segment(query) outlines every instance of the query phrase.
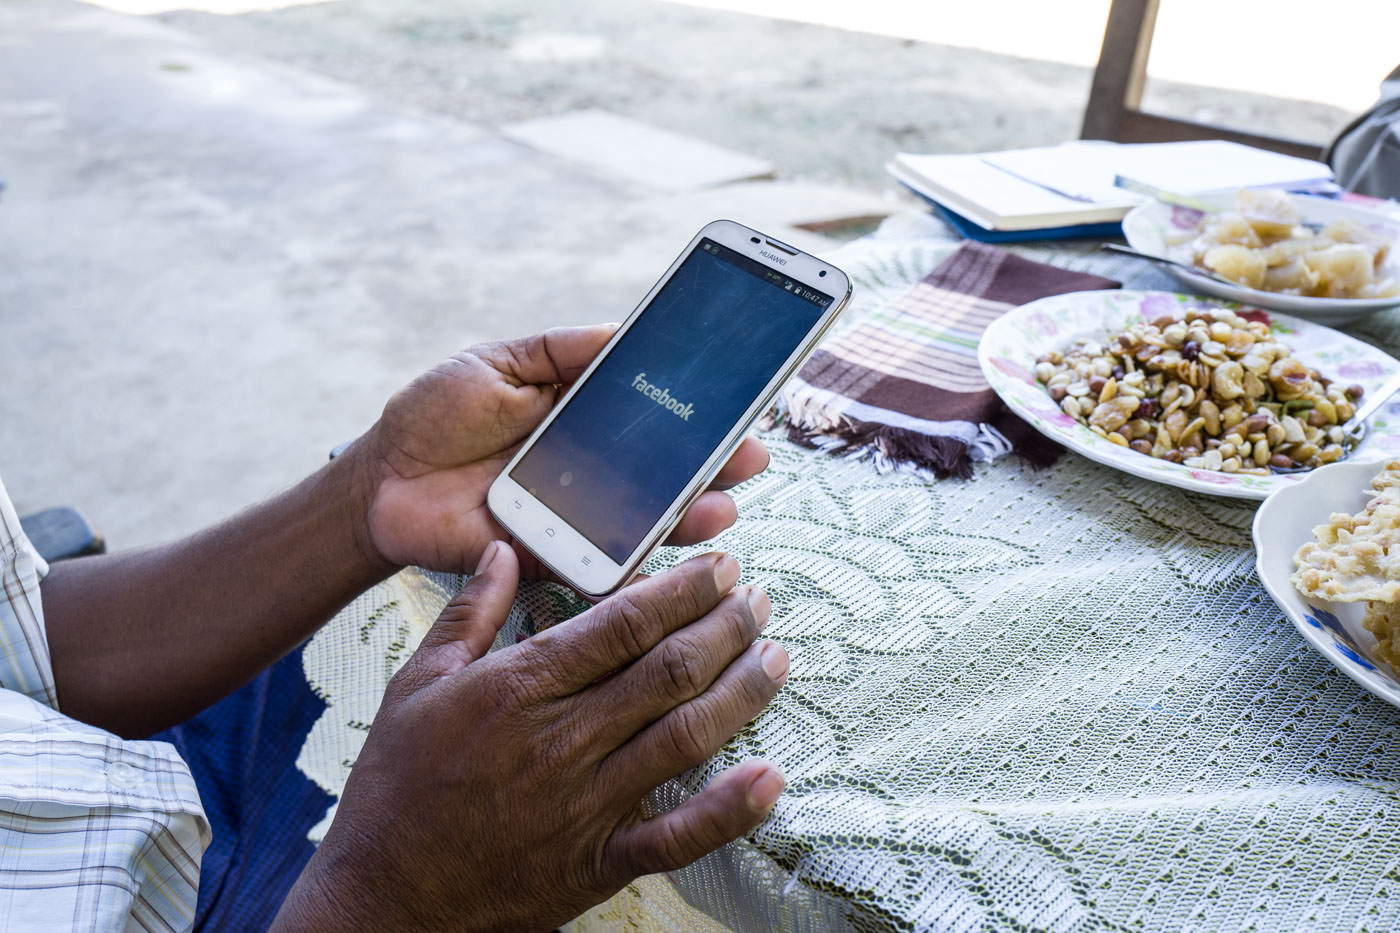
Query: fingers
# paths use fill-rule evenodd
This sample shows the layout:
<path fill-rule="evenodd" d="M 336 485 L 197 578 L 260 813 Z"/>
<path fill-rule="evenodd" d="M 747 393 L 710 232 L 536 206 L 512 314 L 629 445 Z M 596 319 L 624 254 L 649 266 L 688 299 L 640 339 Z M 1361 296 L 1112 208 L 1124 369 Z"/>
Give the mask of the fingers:
<path fill-rule="evenodd" d="M 610 755 L 600 766 L 599 785 L 616 794 L 618 800 L 633 800 L 664 781 L 707 760 L 770 701 L 786 680 L 790 659 L 780 645 L 772 642 L 757 642 L 732 662 L 704 692 L 676 706 Z"/>
<path fill-rule="evenodd" d="M 775 804 L 785 785 L 782 773 L 767 762 L 754 760 L 734 766 L 717 777 L 698 794 L 666 814 L 619 829 L 609 842 L 609 858 L 627 877 L 676 870 L 746 833 L 760 822 Z"/>
<path fill-rule="evenodd" d="M 396 677 L 392 688 L 401 693 L 413 693 L 433 680 L 456 673 L 486 654 L 509 613 L 518 588 L 519 570 L 517 558 L 511 547 L 502 541 L 493 541 L 487 546 L 472 577 L 442 611 L 410 659 Z"/>
<path fill-rule="evenodd" d="M 581 374 L 611 337 L 617 326 L 611 324 L 553 329 L 541 334 L 483 345 L 472 351 L 502 373 L 523 384 L 560 384 L 572 382 Z"/>
<path fill-rule="evenodd" d="M 668 634 L 707 614 L 736 583 L 740 572 L 737 562 L 725 554 L 708 554 L 686 561 L 669 571 L 632 584 L 575 618 L 542 632 L 518 646 L 542 667 L 558 672 L 551 682 L 557 696 L 567 696 L 645 655 Z"/>
<path fill-rule="evenodd" d="M 691 504 L 666 539 L 666 545 L 682 546 L 700 543 L 716 536 L 734 524 L 737 519 L 737 507 L 728 494 L 710 490 L 700 494 Z"/>
<path fill-rule="evenodd" d="M 588 737 L 595 746 L 605 751 L 619 748 L 640 731 L 670 711 L 704 693 L 743 652 L 751 646 L 768 619 L 772 606 L 765 594 L 748 586 L 731 591 L 714 609 L 696 621 L 668 635 L 641 659 L 596 687 L 590 700 L 596 721 Z"/>
<path fill-rule="evenodd" d="M 725 490 L 746 480 L 766 469 L 770 461 L 770 455 L 760 439 L 753 435 L 745 436 L 727 462 L 719 471 L 710 485 L 711 489 Z"/>
<path fill-rule="evenodd" d="M 726 463 L 716 475 L 708 490 L 697 497 L 668 536 L 665 543 L 674 546 L 686 546 L 709 540 L 733 525 L 737 518 L 737 509 L 731 498 L 721 492 L 750 478 L 766 468 L 770 459 L 767 450 L 759 439 L 751 435 L 744 438 Z"/>

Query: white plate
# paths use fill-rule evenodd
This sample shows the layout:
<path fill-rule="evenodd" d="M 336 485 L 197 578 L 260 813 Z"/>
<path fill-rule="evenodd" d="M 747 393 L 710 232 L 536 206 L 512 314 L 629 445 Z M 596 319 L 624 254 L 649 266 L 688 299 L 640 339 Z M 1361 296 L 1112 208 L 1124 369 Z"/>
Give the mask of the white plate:
<path fill-rule="evenodd" d="M 1051 350 L 1065 351 L 1081 338 L 1104 340 L 1138 322 L 1193 307 L 1208 308 L 1229 307 L 1269 324 L 1275 334 L 1299 359 L 1335 381 L 1361 385 L 1367 393 L 1376 392 L 1400 363 L 1384 352 L 1336 330 L 1290 316 L 1248 308 L 1215 299 L 1162 292 L 1103 290 L 1072 293 L 1042 299 L 1015 309 L 990 324 L 978 344 L 979 363 L 990 385 L 1014 412 L 1048 437 L 1091 459 L 1139 477 L 1199 492 L 1232 497 L 1262 499 L 1278 489 L 1300 483 L 1309 473 L 1266 475 L 1232 474 L 1192 468 L 1162 460 L 1110 442 L 1063 413 L 1032 373 L 1037 358 Z M 1400 402 L 1400 395 L 1371 418 L 1369 434 L 1349 459 L 1371 461 L 1400 456 Z"/>
<path fill-rule="evenodd" d="M 1380 310 L 1400 306 L 1400 296 L 1368 299 L 1342 299 L 1293 296 L 1228 284 L 1179 267 L 1165 266 L 1165 270 L 1188 287 L 1201 293 L 1334 325 L 1344 324 Z M 1131 247 L 1138 251 L 1192 264 L 1189 236 L 1202 216 L 1200 211 L 1171 206 L 1157 201 L 1149 201 L 1130 210 L 1123 220 L 1124 235 Z M 1378 276 L 1400 278 L 1400 219 L 1338 200 L 1294 195 L 1294 199 L 1301 209 L 1304 221 L 1322 223 L 1340 219 L 1350 219 L 1391 239 L 1396 244 Z M 1206 203 L 1225 211 L 1233 206 L 1236 197 L 1232 194 L 1200 198 Z"/>
<path fill-rule="evenodd" d="M 1260 505 L 1252 525 L 1259 577 L 1267 591 L 1303 636 L 1336 667 L 1375 696 L 1400 707 L 1400 679 L 1374 652 L 1377 639 L 1361 625 L 1364 603 L 1336 603 L 1304 596 L 1291 585 L 1294 552 L 1312 538 L 1313 527 L 1325 523 L 1333 512 L 1357 513 L 1371 497 L 1370 482 L 1382 466 L 1378 463 L 1345 461 L 1311 471 L 1302 482 L 1283 489 Z"/>

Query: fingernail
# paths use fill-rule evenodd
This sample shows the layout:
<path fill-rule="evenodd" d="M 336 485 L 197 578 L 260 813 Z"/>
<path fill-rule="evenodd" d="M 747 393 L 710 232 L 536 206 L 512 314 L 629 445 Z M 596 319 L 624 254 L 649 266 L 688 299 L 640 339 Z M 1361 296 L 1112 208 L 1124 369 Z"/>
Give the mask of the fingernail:
<path fill-rule="evenodd" d="M 485 572 L 494 561 L 498 554 L 502 543 L 498 541 L 492 541 L 487 546 L 483 553 L 475 570 L 473 575 L 479 575 Z"/>
<path fill-rule="evenodd" d="M 727 554 L 721 556 L 714 566 L 714 579 L 719 593 L 727 593 L 733 588 L 738 579 L 740 571 L 738 562 Z"/>
<path fill-rule="evenodd" d="M 771 810 L 785 787 L 785 779 L 782 773 L 775 768 L 770 767 L 754 780 L 748 791 L 748 803 L 752 809 L 764 812 Z"/>
<path fill-rule="evenodd" d="M 759 624 L 760 631 L 765 627 L 771 614 L 771 602 L 764 591 L 753 587 L 749 587 L 747 597 L 748 606 L 754 618 Z"/>
<path fill-rule="evenodd" d="M 760 650 L 760 663 L 766 674 L 776 683 L 783 683 L 790 668 L 790 660 L 784 649 L 775 642 L 765 642 Z"/>

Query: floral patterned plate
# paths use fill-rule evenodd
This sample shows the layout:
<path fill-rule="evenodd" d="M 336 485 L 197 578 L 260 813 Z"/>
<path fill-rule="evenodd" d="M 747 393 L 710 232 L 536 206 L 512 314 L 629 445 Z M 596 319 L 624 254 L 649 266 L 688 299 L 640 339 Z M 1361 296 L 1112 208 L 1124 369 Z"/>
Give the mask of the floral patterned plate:
<path fill-rule="evenodd" d="M 1267 309 L 1285 312 L 1314 321 L 1336 325 L 1347 323 L 1377 311 L 1400 305 L 1400 297 L 1357 299 L 1308 297 L 1283 294 L 1224 283 L 1178 266 L 1165 266 L 1166 271 L 1194 291 Z M 1191 264 L 1192 258 L 1188 244 L 1203 212 L 1152 201 L 1133 208 L 1125 217 L 1123 223 L 1124 235 L 1131 247 L 1138 251 Z M 1306 221 L 1325 224 L 1334 220 L 1350 219 L 1400 244 L 1400 219 L 1356 204 L 1334 199 L 1294 195 Z M 1379 272 L 1379 277 L 1400 278 L 1400 245 L 1396 246 Z M 1234 206 L 1235 196 L 1230 194 L 1201 198 L 1208 205 L 1224 210 Z"/>
<path fill-rule="evenodd" d="M 1400 362 L 1377 348 L 1325 326 L 1278 313 L 1267 312 L 1216 299 L 1162 292 L 1104 290 L 1072 293 L 1042 299 L 1015 309 L 990 324 L 980 340 L 978 354 L 982 370 L 992 388 L 1015 413 L 1052 439 L 1089 458 L 1136 476 L 1199 492 L 1230 497 L 1263 499 L 1276 490 L 1302 482 L 1309 474 L 1229 474 L 1171 463 L 1113 444 L 1063 413 L 1033 374 L 1034 363 L 1043 353 L 1069 348 L 1079 338 L 1106 339 L 1138 321 L 1171 313 L 1180 314 L 1190 307 L 1210 308 L 1227 307 L 1269 324 L 1278 340 L 1288 346 L 1299 359 L 1332 379 L 1361 385 L 1368 393 L 1376 391 L 1400 366 Z M 1350 460 L 1371 461 L 1400 456 L 1400 400 L 1399 396 L 1371 418 L 1367 439 L 1351 454 Z"/>
<path fill-rule="evenodd" d="M 1370 481 L 1382 466 L 1375 462 L 1354 462 L 1349 460 L 1319 468 L 1265 501 L 1254 516 L 1253 531 L 1259 577 L 1267 591 L 1303 636 L 1337 668 L 1374 695 L 1395 706 L 1400 706 L 1400 679 L 1384 661 L 1374 656 L 1376 638 L 1360 624 L 1365 607 L 1360 603 L 1335 603 L 1303 596 L 1291 585 L 1294 552 L 1311 538 L 1314 526 L 1325 523 L 1333 512 L 1358 513 L 1370 497 Z"/>

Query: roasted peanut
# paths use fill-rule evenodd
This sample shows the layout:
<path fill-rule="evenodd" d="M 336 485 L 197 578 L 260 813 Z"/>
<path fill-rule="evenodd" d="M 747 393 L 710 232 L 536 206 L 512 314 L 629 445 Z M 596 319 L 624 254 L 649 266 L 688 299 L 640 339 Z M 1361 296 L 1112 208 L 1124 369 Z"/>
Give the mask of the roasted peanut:
<path fill-rule="evenodd" d="M 1208 398 L 1201 401 L 1197 410 L 1199 416 L 1202 420 L 1207 434 L 1215 436 L 1220 433 L 1221 427 L 1220 408 Z"/>

